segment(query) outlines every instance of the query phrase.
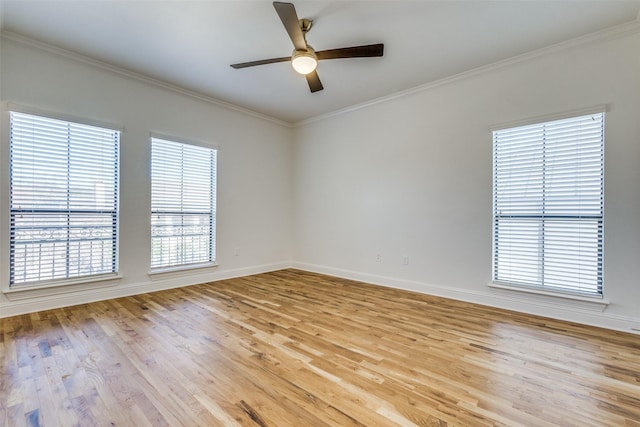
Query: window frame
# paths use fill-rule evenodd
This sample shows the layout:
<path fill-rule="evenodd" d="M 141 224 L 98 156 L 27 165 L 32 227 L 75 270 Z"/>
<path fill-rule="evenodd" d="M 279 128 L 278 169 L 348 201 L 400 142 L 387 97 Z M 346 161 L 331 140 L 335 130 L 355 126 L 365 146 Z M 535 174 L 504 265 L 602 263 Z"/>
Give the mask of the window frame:
<path fill-rule="evenodd" d="M 0 176 L 3 188 L 7 190 L 6 205 L 8 209 L 3 210 L 1 217 L 3 229 L 10 231 L 1 240 L 0 244 L 9 249 L 0 261 L 6 268 L 6 282 L 1 291 L 11 300 L 19 300 L 36 296 L 47 296 L 54 295 L 60 292 L 59 287 L 72 287 L 76 289 L 77 285 L 92 284 L 88 289 L 113 285 L 113 281 L 121 278 L 120 271 L 119 247 L 120 239 L 119 231 L 120 225 L 120 196 L 121 146 L 123 127 L 115 124 L 75 116 L 7 103 L 4 102 L 2 123 L 7 132 L 3 132 L 2 138 L 6 138 L 5 143 L 0 151 L 0 161 L 6 166 L 6 172 Z M 68 126 L 74 126 L 99 128 L 107 133 L 115 133 L 113 152 L 115 160 L 113 179 L 113 196 L 114 204 L 112 214 L 110 239 L 113 252 L 110 258 L 111 271 L 73 275 L 14 283 L 12 271 L 13 271 L 14 248 L 12 233 L 13 227 L 12 223 L 13 177 L 14 164 L 12 160 L 13 138 L 11 134 L 13 113 L 30 116 L 41 117 L 45 120 L 66 122 Z M 72 214 L 75 209 L 66 209 L 63 214 Z M 65 263 L 68 265 L 73 261 L 67 256 Z M 96 212 L 104 210 L 99 208 Z"/>
<path fill-rule="evenodd" d="M 590 108 L 514 122 L 490 127 L 492 134 L 492 245 L 492 281 L 489 286 L 496 289 L 513 290 L 548 296 L 566 298 L 581 301 L 598 301 L 603 304 L 608 304 L 604 297 L 604 206 L 604 159 L 605 131 L 605 119 L 608 109 L 608 105 L 599 105 Z M 495 132 L 513 130 L 522 127 L 553 124 L 553 122 L 602 114 L 602 136 L 599 143 L 601 152 L 600 161 L 600 215 L 597 219 L 599 230 L 597 234 L 599 238 L 598 243 L 599 251 L 597 257 L 597 281 L 596 290 L 592 292 L 583 291 L 570 286 L 564 287 L 545 285 L 543 277 L 540 285 L 502 280 L 497 277 L 498 261 L 497 247 L 498 243 L 498 226 L 496 192 L 497 179 L 496 174 L 496 141 Z M 577 214 L 572 217 L 578 220 L 593 220 L 593 216 Z M 545 214 L 541 214 L 540 220 L 545 222 Z M 547 255 L 541 255 L 542 259 Z"/>
<path fill-rule="evenodd" d="M 215 145 L 183 138 L 156 133 L 150 133 L 149 139 L 150 167 L 150 247 L 149 270 L 148 274 L 151 276 L 159 274 L 214 267 L 217 267 L 217 232 L 216 228 L 217 220 L 217 173 L 218 167 L 219 147 Z M 164 265 L 154 265 L 154 225 L 153 216 L 159 213 L 154 211 L 154 178 L 153 173 L 154 155 L 153 147 L 154 141 L 157 141 L 189 147 L 196 149 L 208 150 L 213 157 L 211 167 L 209 171 L 209 178 L 211 186 L 210 191 L 211 199 L 209 205 L 210 206 L 209 229 L 208 237 L 209 241 L 209 255 L 208 260 L 205 260 Z M 160 214 L 171 214 L 178 215 L 178 211 L 172 212 L 163 212 Z M 204 212 L 192 212 L 186 214 L 204 214 Z"/>

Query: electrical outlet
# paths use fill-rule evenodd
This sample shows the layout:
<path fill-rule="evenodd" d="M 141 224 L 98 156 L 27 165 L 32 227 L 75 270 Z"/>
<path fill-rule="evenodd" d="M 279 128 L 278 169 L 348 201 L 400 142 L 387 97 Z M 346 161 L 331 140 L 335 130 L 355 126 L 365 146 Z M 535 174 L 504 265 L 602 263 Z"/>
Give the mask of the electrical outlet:
<path fill-rule="evenodd" d="M 402 262 L 404 266 L 405 264 L 405 266 L 409 264 L 409 258 L 406 254 L 404 257 L 403 255 L 403 259 Z"/>
<path fill-rule="evenodd" d="M 234 256 L 239 256 L 239 250 L 240 252 L 239 248 L 235 247 L 237 248 L 234 248 Z"/>
<path fill-rule="evenodd" d="M 377 254 L 376 255 L 376 262 L 380 263 L 382 259 L 381 254 L 379 253 Z"/>

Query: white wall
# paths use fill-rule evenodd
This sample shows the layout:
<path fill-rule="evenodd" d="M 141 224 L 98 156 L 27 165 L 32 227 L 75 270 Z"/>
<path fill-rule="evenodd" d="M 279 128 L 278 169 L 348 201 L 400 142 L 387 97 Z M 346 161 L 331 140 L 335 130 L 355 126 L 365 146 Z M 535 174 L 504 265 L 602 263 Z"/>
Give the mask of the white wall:
<path fill-rule="evenodd" d="M 3 101 L 123 126 L 121 188 L 121 280 L 90 290 L 11 301 L 0 294 L 0 316 L 292 266 L 402 288 L 623 330 L 640 326 L 640 53 L 640 33 L 621 36 L 521 60 L 432 86 L 376 104 L 290 128 L 275 121 L 261 119 L 10 40 L 2 40 L 0 88 Z M 503 291 L 487 287 L 491 277 L 491 126 L 599 105 L 610 105 L 606 118 L 605 209 L 605 297 L 611 304 L 601 313 L 599 305 Z M 149 158 L 148 135 L 150 131 L 210 143 L 219 147 L 218 198 L 218 269 L 149 277 Z M 8 214 L 0 208 L 0 280 L 7 285 Z M 0 158 L 0 206 L 8 203 L 8 140 L 3 131 Z M 401 264 L 406 255 L 410 264 Z"/>
<path fill-rule="evenodd" d="M 589 43 L 505 64 L 387 101 L 304 124 L 295 129 L 294 162 L 294 255 L 300 268 L 492 305 L 624 330 L 640 325 L 640 33 Z M 605 297 L 611 304 L 601 313 L 599 305 L 488 288 L 491 279 L 492 155 L 491 126 L 586 108 L 607 103 L 610 109 L 606 116 L 605 167 Z M 409 265 L 402 264 L 404 255 L 409 257 Z"/>
<path fill-rule="evenodd" d="M 292 167 L 291 163 L 292 139 L 290 127 L 246 114 L 97 67 L 11 40 L 2 39 L 1 80 L 3 101 L 79 118 L 111 123 L 125 128 L 121 136 L 120 267 L 123 278 L 117 281 L 92 285 L 92 289 L 81 291 L 68 287 L 72 292 L 26 299 L 13 294 L 11 302 L 5 294 L 0 294 L 0 317 L 8 315 L 122 295 L 276 269 L 289 265 L 291 258 Z M 217 248 L 219 267 L 150 277 L 148 273 L 150 253 L 150 170 L 149 131 L 206 143 L 219 148 L 218 161 Z M 0 280 L 5 287 L 8 279 L 8 212 L 5 208 L 8 204 L 8 135 L 2 131 L 2 149 L 0 157 L 1 182 L 0 191 L 2 225 L 0 229 Z M 7 115 L 5 108 L 2 119 L 6 125 Z"/>

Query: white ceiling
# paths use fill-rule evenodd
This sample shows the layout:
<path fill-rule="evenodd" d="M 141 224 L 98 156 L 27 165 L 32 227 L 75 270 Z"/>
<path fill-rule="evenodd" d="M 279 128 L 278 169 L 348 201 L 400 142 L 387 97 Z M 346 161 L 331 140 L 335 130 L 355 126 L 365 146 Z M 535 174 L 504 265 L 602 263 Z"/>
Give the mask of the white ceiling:
<path fill-rule="evenodd" d="M 311 18 L 314 24 L 306 39 L 317 50 L 382 42 L 386 45 L 383 58 L 327 60 L 319 64 L 318 73 L 326 89 L 311 94 L 304 77 L 296 74 L 287 62 L 237 70 L 229 67 L 233 63 L 290 55 L 293 47 L 270 1 L 126 1 L 104 0 L 67 1 L 1 0 L 3 31 L 24 36 L 127 69 L 226 102 L 288 122 L 293 123 L 405 90 L 521 54 L 638 19 L 640 0 L 628 1 L 505 1 L 294 1 L 299 18 Z"/>

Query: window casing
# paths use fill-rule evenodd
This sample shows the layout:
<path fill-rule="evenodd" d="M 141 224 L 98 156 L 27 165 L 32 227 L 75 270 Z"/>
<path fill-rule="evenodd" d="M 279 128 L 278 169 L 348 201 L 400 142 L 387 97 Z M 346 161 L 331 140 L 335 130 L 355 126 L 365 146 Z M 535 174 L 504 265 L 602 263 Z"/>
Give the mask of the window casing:
<path fill-rule="evenodd" d="M 493 131 L 494 159 L 493 204 L 493 280 L 498 283 L 535 288 L 539 290 L 601 297 L 603 293 L 603 242 L 604 112 L 583 116 Z"/>
<path fill-rule="evenodd" d="M 151 138 L 151 181 L 152 186 L 151 209 L 151 270 L 201 265 L 215 262 L 215 236 L 216 176 L 217 150 L 204 147 L 156 138 Z"/>
<path fill-rule="evenodd" d="M 33 286 L 64 282 L 73 279 L 116 273 L 118 268 L 119 131 L 40 116 L 10 111 L 10 287 Z"/>

